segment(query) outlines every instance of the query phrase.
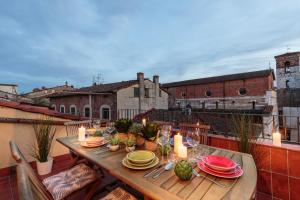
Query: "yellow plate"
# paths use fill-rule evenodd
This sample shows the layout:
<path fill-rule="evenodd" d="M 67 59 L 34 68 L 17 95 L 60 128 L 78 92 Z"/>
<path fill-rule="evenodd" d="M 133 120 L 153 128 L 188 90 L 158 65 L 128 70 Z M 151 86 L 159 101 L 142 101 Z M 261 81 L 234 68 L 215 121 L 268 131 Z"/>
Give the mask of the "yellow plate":
<path fill-rule="evenodd" d="M 134 163 L 127 159 L 126 162 L 131 165 L 134 166 L 138 167 L 142 167 L 147 166 L 155 162 L 155 156 L 150 162 L 144 163 Z"/>
<path fill-rule="evenodd" d="M 131 161 L 132 163 L 141 164 L 149 163 L 150 161 L 154 159 L 155 155 L 153 152 L 145 150 L 136 150 L 138 151 L 134 151 L 127 154 L 127 159 Z"/>
<path fill-rule="evenodd" d="M 154 159 L 153 163 L 149 164 L 151 165 L 143 166 L 139 166 L 141 167 L 131 165 L 128 161 L 126 157 L 122 160 L 123 167 L 124 166 L 130 169 L 141 170 L 149 169 L 150 168 L 155 167 L 159 162 L 159 160 L 156 156 Z"/>

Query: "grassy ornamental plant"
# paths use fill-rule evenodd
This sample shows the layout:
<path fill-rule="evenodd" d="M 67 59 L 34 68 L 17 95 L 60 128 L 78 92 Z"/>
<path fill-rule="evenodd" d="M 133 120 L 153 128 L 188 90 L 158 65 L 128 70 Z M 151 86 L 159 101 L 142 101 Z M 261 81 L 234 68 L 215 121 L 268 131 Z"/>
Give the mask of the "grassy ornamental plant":
<path fill-rule="evenodd" d="M 127 133 L 129 129 L 132 125 L 133 124 L 132 120 L 128 119 L 120 119 L 115 122 L 115 127 L 117 131 L 117 132 L 122 133 Z"/>
<path fill-rule="evenodd" d="M 124 143 L 127 147 L 131 147 L 135 146 L 136 143 L 135 140 L 134 140 L 130 138 L 128 138 L 128 139 L 124 141 Z"/>
<path fill-rule="evenodd" d="M 35 142 L 32 146 L 31 156 L 36 159 L 40 162 L 47 162 L 53 140 L 56 130 L 52 124 L 51 125 L 52 120 L 50 118 L 46 118 L 45 120 L 44 118 L 42 123 L 36 124 L 33 125 L 34 133 L 36 141 Z"/>
<path fill-rule="evenodd" d="M 143 135 L 144 138 L 149 141 L 154 141 L 156 139 L 157 133 L 159 129 L 158 125 L 154 123 L 150 123 L 150 122 L 146 124 L 141 131 Z"/>
<path fill-rule="evenodd" d="M 254 125 L 252 116 L 249 116 L 245 114 L 241 114 L 239 115 L 234 115 L 233 118 L 232 128 L 238 142 L 239 151 L 245 153 L 253 154 L 255 150 L 257 140 L 259 131 Z"/>
<path fill-rule="evenodd" d="M 109 139 L 109 143 L 112 147 L 113 146 L 119 145 L 120 141 L 121 140 L 117 137 L 112 137 Z"/>

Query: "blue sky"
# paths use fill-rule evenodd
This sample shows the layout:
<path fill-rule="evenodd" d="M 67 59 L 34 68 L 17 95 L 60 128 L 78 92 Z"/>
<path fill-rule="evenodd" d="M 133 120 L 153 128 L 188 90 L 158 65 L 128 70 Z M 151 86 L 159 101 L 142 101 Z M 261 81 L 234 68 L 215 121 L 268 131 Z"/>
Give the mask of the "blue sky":
<path fill-rule="evenodd" d="M 161 82 L 168 82 L 196 78 L 264 69 L 269 68 L 269 61 L 272 67 L 276 66 L 273 56 L 287 52 L 287 44 L 291 51 L 300 51 L 300 27 L 299 22 L 300 0 L 244 0 L 163 0 L 96 0 L 92 1 L 84 0 L 42 0 L 8 1 L 0 0 L 0 83 L 19 83 L 19 92 L 29 91 L 34 87 L 62 85 L 66 80 L 77 87 L 90 85 L 94 74 L 102 73 L 105 83 L 136 78 L 136 72 L 143 71 L 146 77 L 150 77 L 154 74 L 160 75 Z"/>

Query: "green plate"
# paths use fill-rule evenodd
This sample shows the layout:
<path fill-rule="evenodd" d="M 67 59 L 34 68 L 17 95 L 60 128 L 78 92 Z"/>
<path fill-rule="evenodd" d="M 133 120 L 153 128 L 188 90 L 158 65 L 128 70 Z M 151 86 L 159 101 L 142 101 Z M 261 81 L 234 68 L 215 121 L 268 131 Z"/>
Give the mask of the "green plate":
<path fill-rule="evenodd" d="M 129 161 L 128 161 L 126 156 L 122 161 L 123 166 L 124 166 L 130 169 L 141 170 L 149 169 L 150 168 L 154 167 L 159 163 L 159 159 L 155 156 L 154 161 L 150 164 L 146 166 L 135 166 L 129 163 Z"/>
<path fill-rule="evenodd" d="M 133 166 L 140 167 L 148 166 L 149 165 L 155 162 L 155 158 L 153 159 L 149 162 L 145 163 L 134 163 L 127 159 L 127 163 Z"/>
<path fill-rule="evenodd" d="M 145 150 L 136 150 L 138 151 L 134 151 L 127 154 L 127 158 L 130 162 L 138 164 L 144 164 L 148 163 L 155 158 L 155 154 L 153 152 Z"/>

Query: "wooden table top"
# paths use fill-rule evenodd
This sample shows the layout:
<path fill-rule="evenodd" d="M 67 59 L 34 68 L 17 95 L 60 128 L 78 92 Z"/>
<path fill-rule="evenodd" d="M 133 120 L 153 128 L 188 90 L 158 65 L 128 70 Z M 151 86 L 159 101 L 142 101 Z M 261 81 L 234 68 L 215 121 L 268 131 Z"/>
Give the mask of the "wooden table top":
<path fill-rule="evenodd" d="M 128 169 L 122 165 L 121 161 L 127 155 L 124 149 L 114 152 L 104 151 L 98 148 L 89 148 L 81 147 L 77 140 L 77 136 L 68 136 L 70 137 L 58 138 L 57 141 L 78 154 L 83 157 L 106 170 L 112 175 L 144 194 L 147 198 L 162 200 L 180 200 L 184 199 L 193 200 L 206 199 L 210 200 L 219 199 L 237 199 L 241 200 L 246 199 L 251 199 L 256 190 L 257 174 L 255 163 L 251 155 L 203 145 L 202 148 L 208 153 L 214 155 L 220 155 L 228 157 L 234 160 L 241 165 L 244 171 L 243 176 L 237 179 L 226 179 L 214 177 L 203 172 L 197 167 L 193 168 L 200 174 L 211 178 L 228 187 L 225 188 L 221 187 L 202 177 L 198 177 L 192 176 L 191 180 L 187 181 L 182 181 L 178 179 L 173 170 L 164 172 L 159 178 L 155 179 L 151 177 L 145 178 L 143 177 L 145 173 L 154 169 L 140 171 Z"/>

